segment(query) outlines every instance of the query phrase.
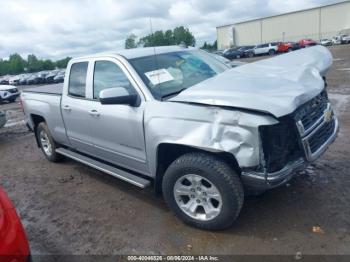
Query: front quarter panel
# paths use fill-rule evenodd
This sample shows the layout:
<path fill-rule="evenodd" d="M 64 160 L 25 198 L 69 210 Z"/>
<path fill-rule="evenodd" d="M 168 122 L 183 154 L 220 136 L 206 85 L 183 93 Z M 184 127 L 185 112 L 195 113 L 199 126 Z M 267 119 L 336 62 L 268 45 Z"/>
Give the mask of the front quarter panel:
<path fill-rule="evenodd" d="M 268 125 L 277 123 L 277 121 L 271 116 L 231 109 L 224 109 L 219 107 L 172 102 L 164 102 L 154 101 L 147 103 L 144 122 L 145 128 L 146 149 L 150 167 L 151 174 L 155 175 L 157 168 L 157 149 L 160 144 L 165 143 L 184 145 L 212 152 L 227 152 L 232 154 L 236 159 L 240 167 L 251 167 L 259 164 L 259 143 L 258 126 L 263 125 Z"/>

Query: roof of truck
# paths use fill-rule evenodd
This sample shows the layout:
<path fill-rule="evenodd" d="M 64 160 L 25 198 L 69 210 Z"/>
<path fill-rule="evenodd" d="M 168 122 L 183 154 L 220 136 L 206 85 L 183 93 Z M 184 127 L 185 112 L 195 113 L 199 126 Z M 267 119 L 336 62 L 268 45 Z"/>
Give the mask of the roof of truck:
<path fill-rule="evenodd" d="M 197 49 L 192 47 L 171 46 L 160 46 L 158 47 L 134 48 L 135 49 L 125 49 L 114 52 L 107 52 L 90 55 L 77 58 L 77 59 L 88 58 L 99 56 L 114 55 L 120 55 L 126 58 L 126 59 L 130 59 L 142 57 L 149 56 L 156 54 L 160 54 L 174 52 L 179 51 L 192 50 Z"/>

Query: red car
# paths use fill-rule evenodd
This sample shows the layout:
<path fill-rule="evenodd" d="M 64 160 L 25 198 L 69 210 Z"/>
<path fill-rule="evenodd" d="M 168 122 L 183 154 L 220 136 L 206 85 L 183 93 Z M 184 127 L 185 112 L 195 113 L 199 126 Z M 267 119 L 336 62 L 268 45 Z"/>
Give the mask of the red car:
<path fill-rule="evenodd" d="M 301 47 L 303 47 L 301 48 L 312 46 L 317 45 L 317 42 L 313 41 L 315 40 L 309 39 L 302 39 L 298 42 L 300 46 Z"/>
<path fill-rule="evenodd" d="M 279 43 L 277 52 L 279 53 L 290 52 L 296 50 L 300 48 L 300 45 L 297 43 L 293 42 L 289 42 L 283 43 L 284 42 L 280 43 Z"/>
<path fill-rule="evenodd" d="M 24 229 L 22 225 L 19 217 L 12 203 L 4 191 L 0 188 L 0 262 L 21 262 L 28 261 L 30 256 L 30 252 L 29 245 Z"/>

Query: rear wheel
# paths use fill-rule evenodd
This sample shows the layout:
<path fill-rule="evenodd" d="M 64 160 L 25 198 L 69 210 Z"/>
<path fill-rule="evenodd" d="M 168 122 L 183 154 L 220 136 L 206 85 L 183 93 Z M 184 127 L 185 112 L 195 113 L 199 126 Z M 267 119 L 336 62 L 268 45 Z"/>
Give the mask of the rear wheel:
<path fill-rule="evenodd" d="M 254 53 L 253 52 L 249 52 L 248 55 L 250 58 L 254 57 Z"/>
<path fill-rule="evenodd" d="M 60 161 L 63 157 L 63 156 L 56 153 L 57 145 L 55 141 L 53 139 L 47 126 L 45 122 L 41 122 L 36 129 L 36 135 L 41 149 L 47 159 L 52 162 L 56 162 Z"/>
<path fill-rule="evenodd" d="M 293 51 L 292 48 L 288 48 L 287 52 L 292 52 Z"/>
<path fill-rule="evenodd" d="M 270 49 L 269 51 L 269 55 L 273 55 L 277 52 L 273 49 Z"/>
<path fill-rule="evenodd" d="M 162 184 L 163 193 L 166 202 L 176 215 L 186 223 L 199 228 L 213 230 L 223 229 L 231 226 L 239 214 L 244 200 L 244 196 L 243 187 L 239 178 L 233 169 L 222 160 L 208 154 L 200 153 L 189 153 L 180 157 L 172 163 L 165 173 Z"/>

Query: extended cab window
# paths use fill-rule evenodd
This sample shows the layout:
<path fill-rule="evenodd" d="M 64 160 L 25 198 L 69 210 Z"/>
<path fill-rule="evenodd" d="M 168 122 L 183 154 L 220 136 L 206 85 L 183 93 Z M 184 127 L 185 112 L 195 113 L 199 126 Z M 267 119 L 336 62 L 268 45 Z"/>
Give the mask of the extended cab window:
<path fill-rule="evenodd" d="M 96 61 L 94 70 L 93 91 L 93 95 L 94 99 L 98 99 L 101 91 L 105 89 L 119 87 L 123 87 L 127 89 L 130 93 L 134 93 L 133 92 L 132 86 L 128 79 L 123 72 L 115 63 L 108 61 Z"/>
<path fill-rule="evenodd" d="M 71 67 L 69 79 L 69 86 L 68 91 L 69 95 L 77 97 L 81 97 L 85 98 L 86 80 L 88 64 L 88 62 L 80 62 L 72 65 Z"/>

